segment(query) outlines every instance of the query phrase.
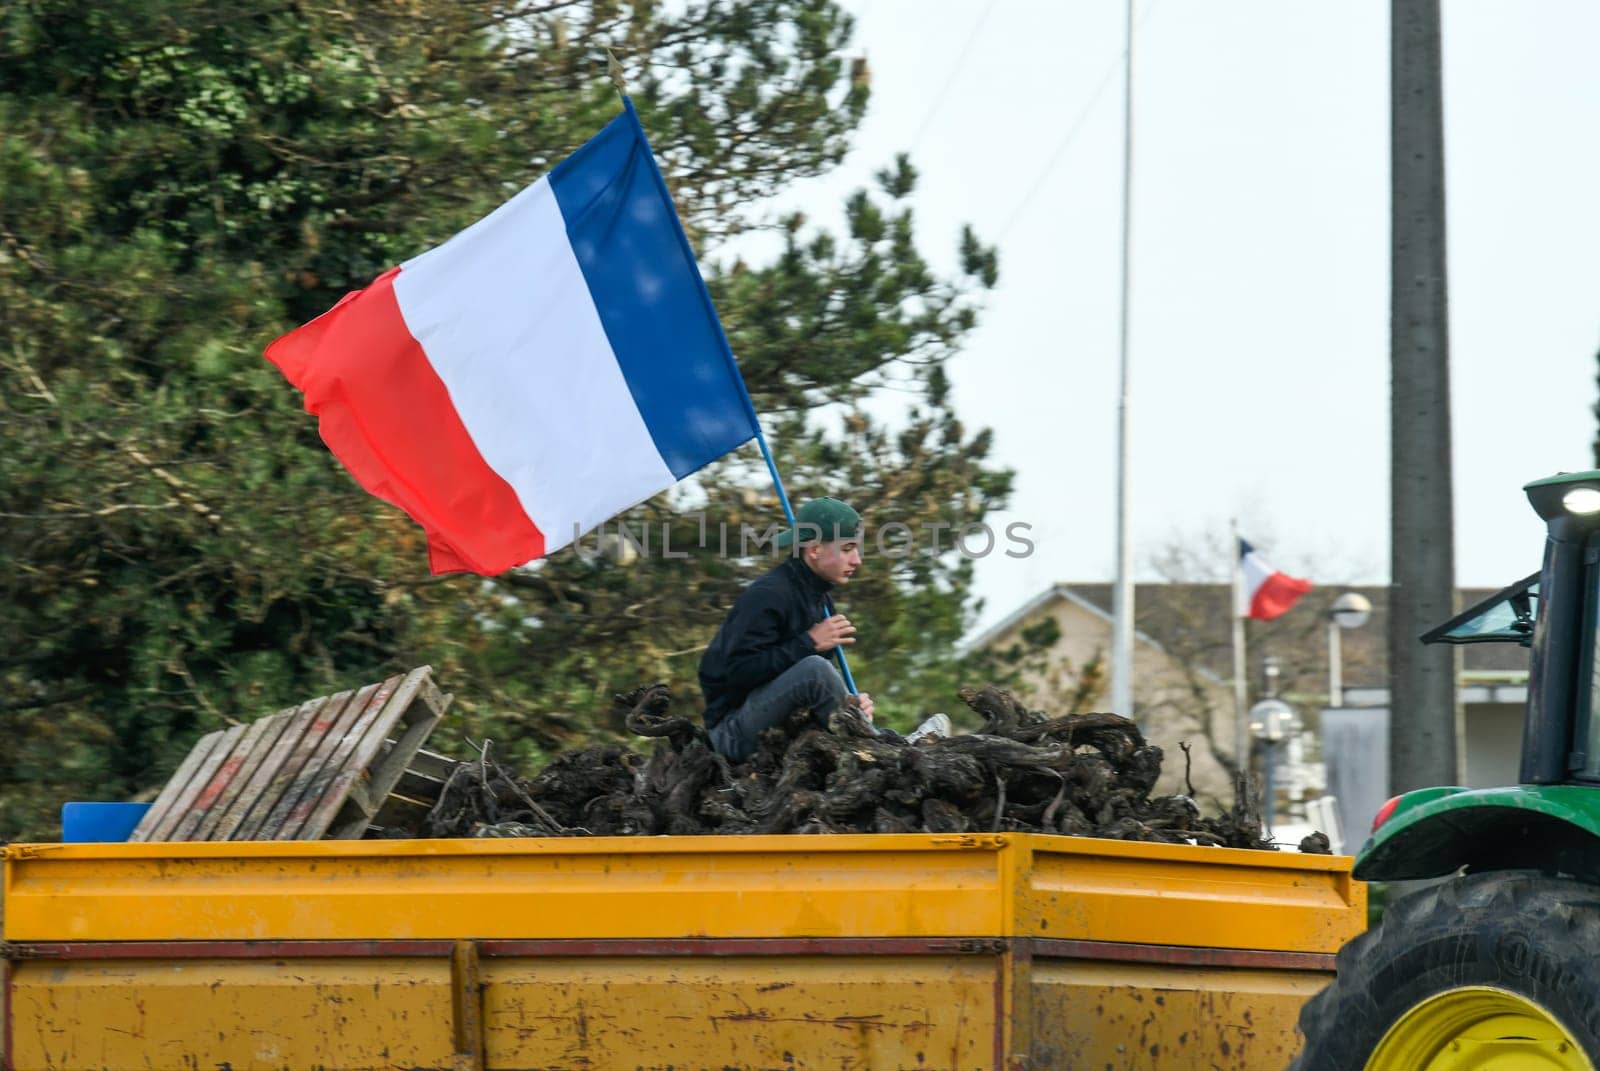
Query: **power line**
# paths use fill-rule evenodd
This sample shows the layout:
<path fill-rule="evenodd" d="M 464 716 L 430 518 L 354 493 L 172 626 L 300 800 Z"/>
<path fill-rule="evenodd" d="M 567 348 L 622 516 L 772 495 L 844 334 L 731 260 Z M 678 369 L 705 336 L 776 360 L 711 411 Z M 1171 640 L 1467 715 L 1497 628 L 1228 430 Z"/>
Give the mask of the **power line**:
<path fill-rule="evenodd" d="M 936 95 L 917 131 L 912 141 L 910 151 L 914 153 L 924 137 L 944 100 L 953 86 L 978 38 L 980 31 L 997 4 L 997 0 L 990 0 L 969 31 L 967 38 L 945 82 Z"/>
<path fill-rule="evenodd" d="M 1024 196 L 1000 230 L 995 240 L 997 246 L 1019 221 L 1033 200 L 1042 189 L 1054 168 L 1079 135 L 1093 110 L 1098 104 L 1127 59 L 1127 51 L 1124 47 L 1108 67 L 1090 97 L 1080 110 Z M 1159 0 L 1150 0 L 1138 22 L 1138 26 L 1141 30 L 1159 4 Z"/>

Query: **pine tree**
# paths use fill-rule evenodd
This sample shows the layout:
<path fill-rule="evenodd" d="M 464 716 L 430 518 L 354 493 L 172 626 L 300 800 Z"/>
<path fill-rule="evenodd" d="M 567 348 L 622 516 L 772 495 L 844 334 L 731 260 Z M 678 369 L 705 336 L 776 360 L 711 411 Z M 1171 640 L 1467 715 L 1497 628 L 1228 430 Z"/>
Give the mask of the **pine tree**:
<path fill-rule="evenodd" d="M 968 432 L 953 413 L 942 367 L 976 322 L 975 292 L 995 282 L 995 253 L 964 233 L 959 275 L 940 278 L 918 252 L 909 202 L 916 173 L 901 159 L 846 204 L 843 234 L 782 219 L 776 257 L 752 266 L 726 252 L 734 240 L 768 228 L 763 205 L 779 189 L 838 164 L 869 98 L 864 64 L 847 62 L 850 21 L 830 0 L 697 0 L 683 5 L 462 2 L 344 6 L 241 0 L 238 4 L 22 1 L 0 13 L 0 480 L 0 685 L 0 839 L 49 834 L 54 807 L 65 798 L 118 798 L 159 785 L 199 733 L 426 662 L 455 694 L 459 717 L 438 744 L 493 735 L 505 753 L 526 758 L 603 732 L 611 692 L 665 679 L 693 713 L 698 652 L 741 584 L 771 561 L 694 545 L 687 559 L 660 555 L 661 525 L 672 529 L 673 551 L 699 541 L 698 520 L 763 528 L 779 516 L 763 467 L 748 449 L 621 519 L 636 534 L 649 525 L 656 548 L 630 557 L 626 542 L 590 539 L 529 569 L 494 578 L 428 576 L 421 532 L 401 514 L 362 493 L 325 450 L 294 392 L 260 356 L 264 343 L 483 214 L 579 145 L 619 110 L 605 67 L 608 47 L 621 63 L 796 499 L 829 492 L 853 499 L 874 522 L 974 524 L 1006 498 L 1010 476 L 988 464 L 989 434 Z M 965 666 L 953 651 L 972 614 L 970 562 L 950 551 L 877 561 L 840 600 L 862 625 L 857 674 L 900 724 L 950 699 Z M 892 429 L 868 417 L 861 403 L 889 377 L 917 400 Z"/>

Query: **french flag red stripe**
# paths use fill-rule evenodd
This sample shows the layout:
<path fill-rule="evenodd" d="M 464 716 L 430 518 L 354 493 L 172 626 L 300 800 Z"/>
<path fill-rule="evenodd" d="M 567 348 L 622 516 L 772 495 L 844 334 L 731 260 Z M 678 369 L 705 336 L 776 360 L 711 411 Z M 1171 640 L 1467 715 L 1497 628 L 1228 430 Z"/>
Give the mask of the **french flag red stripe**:
<path fill-rule="evenodd" d="M 545 536 L 529 518 L 513 489 L 485 460 L 463 422 L 438 372 L 408 330 L 393 289 L 399 267 L 384 274 L 363 290 L 347 294 L 331 311 L 269 345 L 265 354 L 305 396 L 307 409 L 318 416 L 322 439 L 368 492 L 406 511 L 427 532 L 432 572 L 472 571 L 490 575 L 545 554 Z"/>
<path fill-rule="evenodd" d="M 1310 581 L 1289 576 L 1272 568 L 1261 557 L 1247 541 L 1239 539 L 1240 583 L 1236 612 L 1238 616 L 1261 620 L 1273 620 L 1286 612 L 1313 587 Z"/>
<path fill-rule="evenodd" d="M 1280 572 L 1272 574 L 1256 589 L 1251 599 L 1249 617 L 1261 620 L 1271 620 L 1284 614 L 1305 594 L 1311 590 L 1312 584 L 1305 579 L 1294 578 Z"/>
<path fill-rule="evenodd" d="M 266 355 L 303 394 L 328 446 L 368 491 L 408 512 L 427 532 L 432 571 L 495 575 L 545 556 L 757 436 L 755 412 L 632 104 L 620 116 L 553 170 L 447 241 L 406 261 L 320 318 L 269 345 Z"/>

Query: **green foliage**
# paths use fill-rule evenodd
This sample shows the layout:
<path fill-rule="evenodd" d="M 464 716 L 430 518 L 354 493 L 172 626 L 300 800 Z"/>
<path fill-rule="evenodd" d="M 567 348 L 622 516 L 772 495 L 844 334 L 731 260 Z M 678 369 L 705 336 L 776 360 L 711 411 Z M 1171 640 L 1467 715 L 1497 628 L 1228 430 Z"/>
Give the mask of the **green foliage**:
<path fill-rule="evenodd" d="M 617 112 L 604 50 L 617 54 L 688 230 L 705 258 L 755 226 L 763 199 L 840 161 L 868 98 L 864 67 L 848 68 L 849 19 L 829 0 L 697 0 L 684 4 L 401 0 L 383 5 L 18 0 L 0 12 L 0 159 L 0 636 L 0 840 L 50 834 L 55 806 L 67 798 L 117 798 L 157 787 L 200 732 L 425 662 L 457 697 L 456 734 L 495 737 L 503 753 L 527 758 L 604 732 L 611 692 L 666 679 L 691 711 L 698 653 L 741 584 L 770 560 L 718 553 L 719 525 L 764 527 L 778 515 L 762 466 L 745 451 L 624 519 L 652 530 L 653 552 L 628 561 L 608 535 L 501 578 L 429 577 L 421 532 L 399 513 L 363 494 L 323 447 L 297 395 L 260 356 L 264 344 L 396 263 L 457 230 L 548 169 Z M 795 498 L 836 492 L 875 522 L 973 524 L 1005 498 L 1009 476 L 988 466 L 989 435 L 966 431 L 951 410 L 942 365 L 976 321 L 971 292 L 996 280 L 995 254 L 968 232 L 960 237 L 960 277 L 940 278 L 919 254 L 908 204 L 916 173 L 903 157 L 848 202 L 840 235 L 787 219 L 772 263 L 715 271 L 710 283 Z M 970 615 L 971 563 L 950 551 L 874 561 L 840 601 L 862 625 L 858 676 L 898 724 L 951 701 L 969 666 L 953 653 Z M 860 403 L 888 379 L 918 399 L 891 427 L 868 417 Z M 713 536 L 682 559 L 659 553 L 661 525 L 671 528 L 673 550 L 699 540 L 697 508 Z"/>

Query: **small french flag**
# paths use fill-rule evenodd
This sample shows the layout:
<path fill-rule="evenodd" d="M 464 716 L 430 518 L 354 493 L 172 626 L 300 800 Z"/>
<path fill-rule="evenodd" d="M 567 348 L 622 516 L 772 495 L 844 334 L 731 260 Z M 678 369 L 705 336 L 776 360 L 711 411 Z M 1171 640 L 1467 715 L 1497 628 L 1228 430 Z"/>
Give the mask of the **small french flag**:
<path fill-rule="evenodd" d="M 432 572 L 499 573 L 550 553 L 756 436 L 754 409 L 632 104 L 623 113 L 547 175 L 447 242 L 400 264 L 313 321 L 268 345 L 266 356 L 301 391 L 327 445 L 366 490 L 408 512 L 427 532 Z"/>
<path fill-rule="evenodd" d="M 1236 588 L 1236 616 L 1260 620 L 1272 620 L 1286 612 L 1314 586 L 1308 580 L 1291 577 L 1274 569 L 1261 558 L 1252 545 L 1243 539 L 1239 539 L 1239 582 Z"/>

